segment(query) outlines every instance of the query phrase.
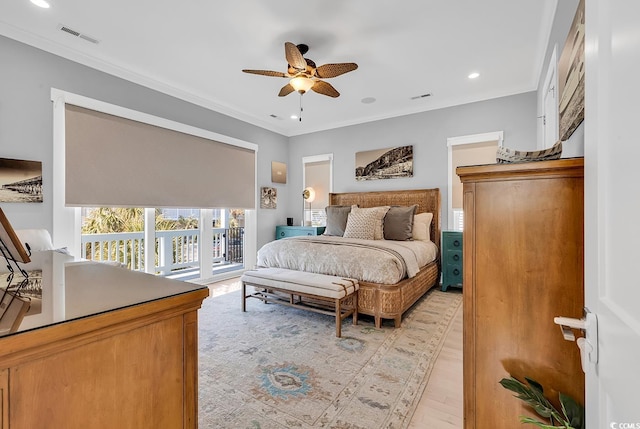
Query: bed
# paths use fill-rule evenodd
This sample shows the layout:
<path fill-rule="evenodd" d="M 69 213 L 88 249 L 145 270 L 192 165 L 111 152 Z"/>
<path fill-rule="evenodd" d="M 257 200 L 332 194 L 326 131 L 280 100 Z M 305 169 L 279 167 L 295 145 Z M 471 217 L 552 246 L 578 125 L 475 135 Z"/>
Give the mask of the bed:
<path fill-rule="evenodd" d="M 341 241 L 342 237 L 311 237 L 289 238 L 266 244 L 258 253 L 258 266 L 286 268 L 323 274 L 338 275 L 359 279 L 358 313 L 374 317 L 376 327 L 381 328 L 383 319 L 393 319 L 396 327 L 400 326 L 403 313 L 408 309 L 433 286 L 437 284 L 440 276 L 440 196 L 439 188 L 430 189 L 350 193 L 330 193 L 329 204 L 333 206 L 349 206 L 356 205 L 360 208 L 368 208 L 384 206 L 395 206 L 408 207 L 417 205 L 415 214 L 429 213 L 433 215 L 429 228 L 430 245 L 435 248 L 431 262 L 418 266 L 414 263 L 406 263 L 404 275 L 392 279 L 384 278 L 381 282 L 371 281 L 356 269 L 350 273 L 335 273 L 330 269 L 314 266 L 313 262 L 325 251 L 309 250 L 304 246 L 322 246 L 324 241 L 335 242 L 333 247 L 346 248 L 335 241 Z M 410 247 L 421 243 L 389 242 L 391 247 L 390 253 L 416 252 Z M 293 252 L 287 251 L 300 257 L 291 265 L 281 257 L 284 246 L 297 246 Z M 391 267 L 382 268 L 377 267 L 379 272 L 394 271 Z M 364 258 L 362 263 L 372 265 L 369 259 Z M 277 252 L 274 257 L 266 256 L 268 252 Z M 377 240 L 382 246 L 384 240 Z M 337 262 L 342 257 L 334 257 Z M 355 241 L 358 246 L 359 239 L 349 241 Z"/>

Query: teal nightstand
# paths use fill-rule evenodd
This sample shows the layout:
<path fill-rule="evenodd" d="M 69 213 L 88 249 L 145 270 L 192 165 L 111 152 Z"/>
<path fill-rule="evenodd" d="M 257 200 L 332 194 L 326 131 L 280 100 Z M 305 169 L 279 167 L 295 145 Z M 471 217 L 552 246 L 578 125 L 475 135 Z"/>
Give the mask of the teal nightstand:
<path fill-rule="evenodd" d="M 458 287 L 462 288 L 463 284 L 463 237 L 461 231 L 442 231 L 442 268 L 443 276 L 441 290 L 446 291 L 449 286 Z"/>
<path fill-rule="evenodd" d="M 325 227 L 303 226 L 289 226 L 278 225 L 276 228 L 276 240 L 282 238 L 298 236 L 313 236 L 320 235 L 324 233 Z"/>

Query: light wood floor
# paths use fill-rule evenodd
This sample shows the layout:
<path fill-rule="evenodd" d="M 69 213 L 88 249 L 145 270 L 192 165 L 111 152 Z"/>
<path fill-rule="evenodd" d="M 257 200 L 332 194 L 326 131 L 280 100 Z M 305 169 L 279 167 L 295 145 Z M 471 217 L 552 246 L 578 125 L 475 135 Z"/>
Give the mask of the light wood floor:
<path fill-rule="evenodd" d="M 410 429 L 459 429 L 463 427 L 463 378 L 462 347 L 463 343 L 462 334 L 462 305 L 458 310 L 448 332 L 442 349 L 434 365 L 429 381 L 408 428 Z"/>

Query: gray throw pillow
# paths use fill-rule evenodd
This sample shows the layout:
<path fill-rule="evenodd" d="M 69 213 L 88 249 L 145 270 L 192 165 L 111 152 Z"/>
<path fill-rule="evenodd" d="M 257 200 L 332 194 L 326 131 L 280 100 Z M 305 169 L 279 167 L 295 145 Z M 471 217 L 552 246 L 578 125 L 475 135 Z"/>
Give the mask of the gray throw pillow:
<path fill-rule="evenodd" d="M 333 205 L 325 207 L 326 215 L 326 226 L 324 235 L 339 236 L 343 236 L 346 228 L 348 216 L 351 210 L 351 206 L 341 206 Z"/>
<path fill-rule="evenodd" d="M 388 211 L 384 219 L 384 238 L 387 240 L 406 241 L 412 239 L 413 218 L 417 205 L 411 206 L 392 206 Z"/>

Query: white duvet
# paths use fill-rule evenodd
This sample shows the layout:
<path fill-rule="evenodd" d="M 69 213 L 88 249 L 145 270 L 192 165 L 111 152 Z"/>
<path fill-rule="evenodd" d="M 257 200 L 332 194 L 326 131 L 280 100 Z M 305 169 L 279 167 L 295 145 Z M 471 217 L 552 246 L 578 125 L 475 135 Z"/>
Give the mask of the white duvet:
<path fill-rule="evenodd" d="M 438 250 L 434 242 L 417 240 L 411 241 L 367 240 L 328 236 L 304 236 L 281 239 L 267 243 L 258 252 L 257 266 L 262 267 L 275 267 L 354 278 L 362 281 L 385 284 L 395 284 L 405 278 L 415 276 L 421 267 L 436 259 Z"/>

